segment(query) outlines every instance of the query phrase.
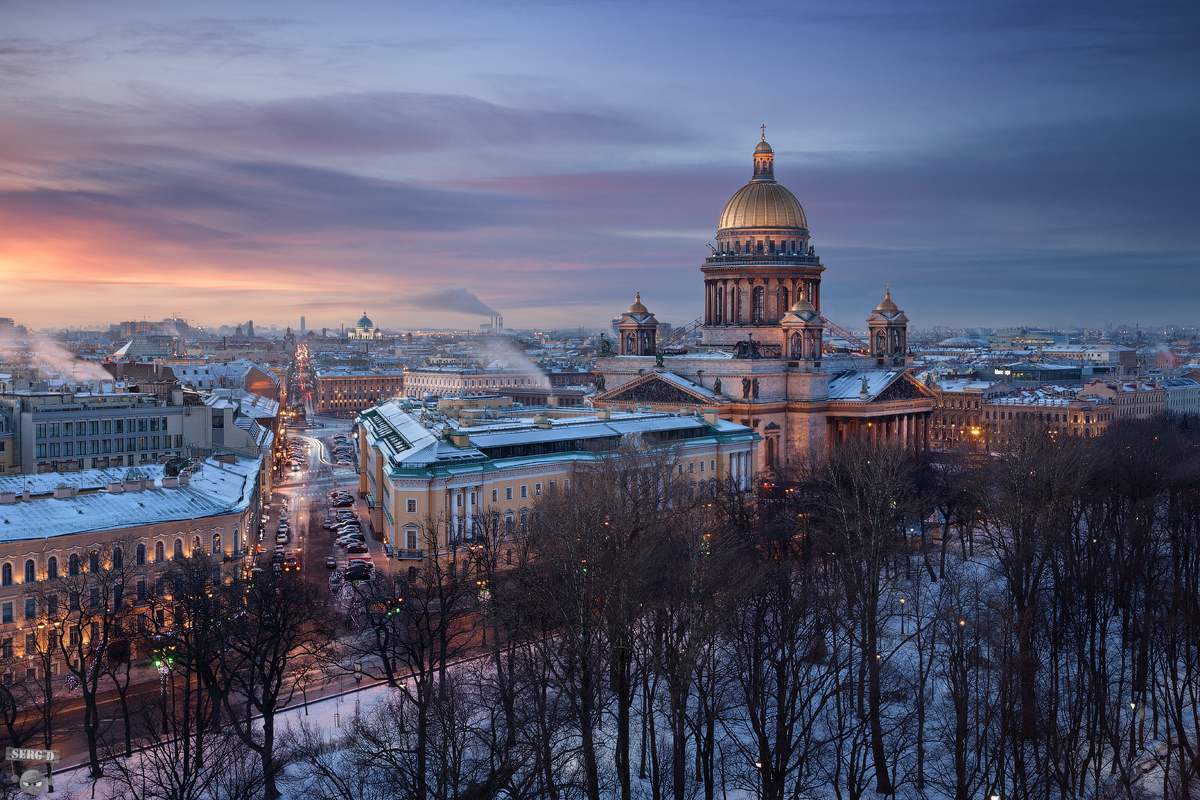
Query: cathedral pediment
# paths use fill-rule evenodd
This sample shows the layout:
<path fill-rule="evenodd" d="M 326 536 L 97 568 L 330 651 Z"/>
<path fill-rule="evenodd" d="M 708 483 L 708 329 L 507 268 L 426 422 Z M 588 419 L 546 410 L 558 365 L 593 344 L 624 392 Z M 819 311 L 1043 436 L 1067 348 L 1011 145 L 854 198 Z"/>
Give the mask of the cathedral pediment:
<path fill-rule="evenodd" d="M 699 387 L 695 384 L 671 373 L 650 373 L 608 391 L 596 394 L 593 399 L 593 404 L 601 405 L 607 402 L 621 403 L 625 402 L 636 403 L 695 405 L 710 405 L 715 401 L 712 393 Z"/>

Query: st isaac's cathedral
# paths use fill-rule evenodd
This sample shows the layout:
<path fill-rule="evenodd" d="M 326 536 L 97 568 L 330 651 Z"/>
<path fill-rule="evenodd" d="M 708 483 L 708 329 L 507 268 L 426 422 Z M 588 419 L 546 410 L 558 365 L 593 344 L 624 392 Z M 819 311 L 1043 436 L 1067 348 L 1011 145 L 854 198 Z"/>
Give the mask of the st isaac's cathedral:
<path fill-rule="evenodd" d="M 804 210 L 794 195 L 774 179 L 774 152 L 763 136 L 753 153 L 753 174 L 750 182 L 735 193 L 721 213 L 712 252 L 700 269 L 704 279 L 703 316 L 682 330 L 685 334 L 701 328 L 701 340 L 681 334 L 662 341 L 657 335 L 657 321 L 639 294 L 618 321 L 618 342 L 605 341 L 596 365 L 598 388 L 592 404 L 622 408 L 646 406 L 664 410 L 713 410 L 722 418 L 751 427 L 762 436 L 757 472 L 797 466 L 854 436 L 865 436 L 918 450 L 927 448 L 934 393 L 912 376 L 906 337 L 908 319 L 887 294 L 867 318 L 868 340 L 864 342 L 821 316 L 821 279 L 825 268 L 811 244 Z M 827 331 L 845 343 L 833 350 Z"/>

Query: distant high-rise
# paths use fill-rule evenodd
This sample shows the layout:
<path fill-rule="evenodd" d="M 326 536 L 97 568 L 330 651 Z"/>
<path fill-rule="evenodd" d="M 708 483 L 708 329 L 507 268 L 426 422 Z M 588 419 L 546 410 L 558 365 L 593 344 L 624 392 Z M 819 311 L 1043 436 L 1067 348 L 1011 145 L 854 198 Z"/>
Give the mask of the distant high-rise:
<path fill-rule="evenodd" d="M 306 330 L 306 318 L 302 315 L 300 318 L 300 334 L 304 334 Z"/>

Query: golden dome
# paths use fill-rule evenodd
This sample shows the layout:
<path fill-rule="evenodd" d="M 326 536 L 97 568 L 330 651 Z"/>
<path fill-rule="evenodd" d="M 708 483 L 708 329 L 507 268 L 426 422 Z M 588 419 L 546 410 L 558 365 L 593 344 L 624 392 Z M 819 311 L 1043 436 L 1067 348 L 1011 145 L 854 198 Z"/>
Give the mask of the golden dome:
<path fill-rule="evenodd" d="M 763 138 L 756 147 L 754 152 L 755 154 L 768 153 L 773 154 L 773 150 L 769 144 L 765 140 L 765 134 Z"/>
<path fill-rule="evenodd" d="M 805 213 L 800 203 L 790 191 L 773 181 L 754 181 L 739 189 L 727 203 L 719 218 L 718 230 L 734 228 L 807 228 Z"/>
<path fill-rule="evenodd" d="M 789 308 L 789 313 L 804 313 L 815 312 L 815 308 L 802 296 Z"/>
<path fill-rule="evenodd" d="M 895 303 L 890 299 L 890 285 L 885 294 L 885 298 L 877 307 L 874 311 L 881 312 L 885 311 L 890 312 L 899 310 Z"/>
<path fill-rule="evenodd" d="M 629 314 L 648 314 L 650 313 L 646 307 L 640 302 L 640 291 L 637 291 L 635 298 L 635 302 L 629 308 L 626 313 Z"/>

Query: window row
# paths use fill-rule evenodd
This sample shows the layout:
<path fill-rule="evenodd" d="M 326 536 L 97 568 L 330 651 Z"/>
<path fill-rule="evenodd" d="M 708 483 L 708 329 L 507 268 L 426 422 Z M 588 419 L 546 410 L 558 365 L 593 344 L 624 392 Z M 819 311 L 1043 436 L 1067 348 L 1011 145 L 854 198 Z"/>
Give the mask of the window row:
<path fill-rule="evenodd" d="M 148 418 L 112 419 L 39 423 L 35 424 L 35 438 L 41 439 L 48 438 L 92 436 L 130 433 L 168 431 L 168 417 L 152 417 Z"/>
<path fill-rule="evenodd" d="M 124 548 L 116 546 L 108 556 L 108 564 L 104 566 L 101 552 L 94 549 L 83 555 L 74 552 L 67 557 L 66 575 L 74 576 L 83 573 L 86 558 L 86 567 L 88 572 L 99 572 L 102 568 L 121 569 L 125 567 Z M 54 580 L 61 577 L 59 557 L 50 555 L 46 561 L 45 580 Z M 0 586 L 14 585 L 14 562 L 4 562 L 0 567 Z M 36 561 L 28 558 L 24 563 L 23 583 L 32 583 L 38 580 Z M 134 566 L 143 566 L 147 564 L 147 549 L 145 544 L 140 543 L 135 546 Z M 217 555 L 222 554 L 222 538 L 220 533 L 213 533 L 210 540 L 210 554 Z M 184 539 L 175 538 L 172 555 L 173 559 L 184 559 Z M 164 541 L 155 542 L 155 563 L 166 562 Z M 193 538 L 191 554 L 197 555 L 205 552 L 201 537 L 197 534 Z"/>

